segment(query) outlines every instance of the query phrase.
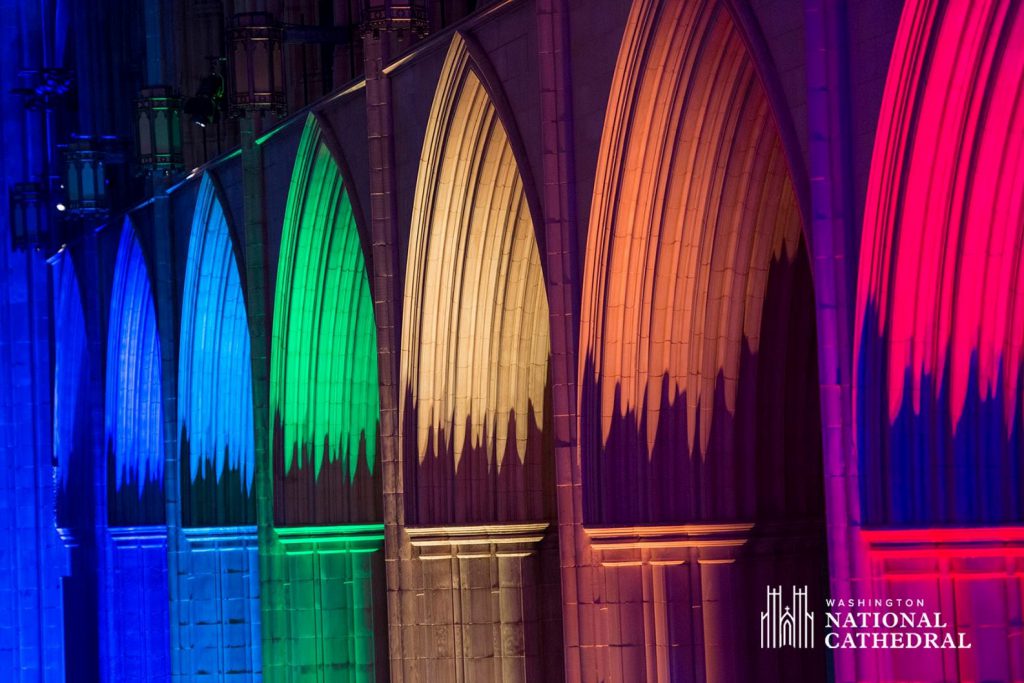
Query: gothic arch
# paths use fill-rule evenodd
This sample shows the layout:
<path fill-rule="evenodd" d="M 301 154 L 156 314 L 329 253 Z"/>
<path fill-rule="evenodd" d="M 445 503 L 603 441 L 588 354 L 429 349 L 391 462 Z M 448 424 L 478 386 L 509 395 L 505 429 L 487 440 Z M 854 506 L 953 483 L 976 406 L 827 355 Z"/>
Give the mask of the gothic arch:
<path fill-rule="evenodd" d="M 891 596 L 914 586 L 945 614 L 951 614 L 968 641 L 1012 642 L 1018 628 L 1013 597 L 1020 583 L 1012 568 L 1024 553 L 1024 442 L 1024 98 L 1024 9 L 1018 1 L 988 0 L 984 2 L 912 0 L 904 4 L 880 111 L 866 199 L 857 287 L 854 364 L 855 460 L 845 465 L 859 477 L 867 576 L 861 582 L 879 596 Z M 878 680 L 905 679 L 909 670 L 936 680 L 968 675 L 979 680 L 1012 680 L 1017 666 L 1012 647 L 965 650 L 955 659 L 890 651 L 858 656 L 861 671 L 878 670 Z"/>
<path fill-rule="evenodd" d="M 164 490 L 164 441 L 161 379 L 162 361 L 152 284 L 140 241 L 129 218 L 124 218 L 114 269 L 108 321 L 105 412 L 107 529 L 101 537 L 106 545 L 101 585 L 105 651 L 110 655 L 110 677 L 114 680 L 153 680 L 170 676 L 169 607 L 166 512 Z"/>
<path fill-rule="evenodd" d="M 550 515 L 546 468 L 550 465 L 549 330 L 547 298 L 531 208 L 512 137 L 487 84 L 489 75 L 473 58 L 464 38 L 457 34 L 448 53 L 430 113 L 417 180 L 406 273 L 401 364 L 401 435 L 409 518 L 421 524 L 464 523 L 547 519 Z"/>
<path fill-rule="evenodd" d="M 68 558 L 66 569 L 62 572 L 64 661 L 69 681 L 91 680 L 98 676 L 100 647 L 97 584 L 95 580 L 97 547 L 95 536 L 97 473 L 102 471 L 102 462 L 97 453 L 93 417 L 96 401 L 92 394 L 91 363 L 84 305 L 74 260 L 69 250 L 65 248 L 51 260 L 54 292 L 54 336 L 53 384 L 53 449 L 56 466 L 56 524 Z"/>
<path fill-rule="evenodd" d="M 270 384 L 273 478 L 273 530 L 261 540 L 262 567 L 268 570 L 261 586 L 264 680 L 289 680 L 300 670 L 325 681 L 382 680 L 387 676 L 387 639 L 377 636 L 386 620 L 383 581 L 382 484 L 378 460 L 379 404 L 377 333 L 363 241 L 336 145 L 322 122 L 313 114 L 306 119 L 297 151 L 286 205 L 275 292 Z M 299 625 L 293 616 L 296 611 L 311 617 Z"/>
<path fill-rule="evenodd" d="M 1019 3 L 1003 1 L 941 3 L 919 0 L 904 7 L 881 107 L 865 210 L 856 307 L 855 400 L 864 517 L 867 524 L 927 526 L 1021 522 L 1024 518 L 1024 443 L 1024 152 L 1024 12 Z"/>
<path fill-rule="evenodd" d="M 142 248 L 131 222 L 126 218 L 123 225 L 116 260 L 109 312 L 106 375 L 106 433 L 108 472 L 109 518 L 111 526 L 138 526 L 164 523 L 165 513 L 163 489 L 164 448 L 160 342 L 151 283 Z"/>
<path fill-rule="evenodd" d="M 550 335 L 548 304 L 531 203 L 529 174 L 499 86 L 481 53 L 461 34 L 456 34 L 447 53 L 427 124 L 414 199 L 406 273 L 402 331 L 400 433 L 407 526 L 401 531 L 400 579 L 390 586 L 409 645 L 401 649 L 401 667 L 406 678 L 545 680 L 562 676 L 560 615 L 550 617 L 537 610 L 509 619 L 507 604 L 555 604 L 559 598 L 556 538 L 549 526 L 554 517 L 552 414 L 549 380 Z M 421 647 L 437 633 L 451 634 L 435 646 Z"/>
<path fill-rule="evenodd" d="M 65 250 L 55 259 L 53 272 L 55 295 L 55 326 L 61 333 L 55 336 L 54 361 L 54 450 L 57 466 L 57 526 L 63 528 L 75 523 L 75 519 L 91 513 L 91 495 L 84 483 L 93 481 L 92 445 L 88 435 L 89 429 L 83 424 L 88 418 L 88 388 L 88 353 L 83 302 L 74 263 L 69 252 Z"/>
<path fill-rule="evenodd" d="M 286 207 L 275 298 L 270 390 L 273 425 L 275 520 L 278 525 L 319 524 L 380 520 L 380 475 L 376 460 L 379 413 L 378 367 L 375 319 L 361 235 L 341 167 L 334 157 L 322 126 L 312 114 L 307 120 L 298 149 Z"/>
<path fill-rule="evenodd" d="M 215 180 L 208 169 L 201 180 L 194 209 L 185 269 L 178 368 L 178 423 L 180 463 L 180 527 L 172 543 L 179 590 L 172 593 L 180 603 L 173 625 L 179 632 L 175 662 L 181 676 L 225 675 L 251 680 L 260 675 L 260 640 L 255 499 L 253 488 L 255 470 L 252 377 L 249 329 L 237 254 Z M 210 659 L 191 645 L 197 642 L 235 653 L 230 662 Z M 198 592 L 189 588 L 200 583 L 206 587 Z"/>
<path fill-rule="evenodd" d="M 182 460 L 182 522 L 184 526 L 218 526 L 230 524 L 253 524 L 255 519 L 252 495 L 254 468 L 253 410 L 249 330 L 239 270 L 227 221 L 213 180 L 207 174 L 201 181 L 191 228 L 185 274 L 179 358 L 178 411 L 179 446 Z"/>
<path fill-rule="evenodd" d="M 585 519 L 591 524 L 820 517 L 822 501 L 814 315 L 808 260 L 801 237 L 801 213 L 779 130 L 753 60 L 726 3 L 713 0 L 678 2 L 638 0 L 634 5 L 619 57 L 600 151 L 584 269 L 581 320 L 580 430 Z M 617 495 L 623 488 L 640 492 L 636 497 Z"/>
<path fill-rule="evenodd" d="M 616 65 L 599 153 L 582 283 L 579 423 L 584 532 L 596 579 L 581 589 L 581 619 L 592 618 L 616 657 L 596 658 L 600 677 L 609 681 L 670 680 L 690 672 L 709 680 L 747 680 L 783 668 L 796 680 L 824 680 L 827 665 L 821 652 L 780 653 L 758 647 L 757 632 L 729 616 L 764 600 L 764 586 L 781 583 L 807 584 L 815 600 L 823 598 L 825 570 L 824 510 L 814 308 L 809 264 L 802 238 L 802 215 L 784 146 L 767 93 L 739 25 L 725 0 L 634 0 Z"/>

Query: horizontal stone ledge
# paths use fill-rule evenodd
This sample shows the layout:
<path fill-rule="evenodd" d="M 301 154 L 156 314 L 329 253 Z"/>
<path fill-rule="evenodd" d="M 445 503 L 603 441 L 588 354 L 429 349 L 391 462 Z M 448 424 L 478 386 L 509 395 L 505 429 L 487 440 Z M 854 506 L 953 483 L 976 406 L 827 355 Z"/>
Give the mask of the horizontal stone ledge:
<path fill-rule="evenodd" d="M 284 546 L 285 552 L 289 554 L 316 552 L 323 554 L 338 553 L 368 553 L 380 551 L 383 547 L 384 535 L 384 524 L 349 524 L 311 527 L 277 527 L 273 529 L 275 540 Z"/>
<path fill-rule="evenodd" d="M 887 552 L 920 551 L 931 552 L 940 550 L 1018 552 L 1024 554 L 1024 526 L 989 526 L 985 527 L 915 528 L 886 528 L 862 529 L 860 533 L 862 538 L 872 550 Z"/>
<path fill-rule="evenodd" d="M 257 526 L 226 526 L 223 527 L 181 528 L 181 534 L 187 541 L 191 549 L 197 551 L 226 549 L 253 548 L 257 543 Z"/>
<path fill-rule="evenodd" d="M 643 526 L 601 527 L 585 527 L 585 531 L 591 542 L 592 547 L 597 550 L 631 547 L 639 548 L 736 546 L 745 544 L 750 538 L 755 525 L 751 523 L 733 523 L 729 524 L 699 524 Z"/>
<path fill-rule="evenodd" d="M 86 534 L 79 534 L 78 530 L 66 527 L 57 527 L 56 529 L 58 536 L 65 548 L 70 549 L 76 547 L 80 544 L 79 536 L 86 536 Z"/>
<path fill-rule="evenodd" d="M 976 580 L 991 579 L 998 580 L 1024 576 L 1024 527 L 1017 526 L 989 527 L 878 529 L 861 530 L 861 537 L 867 547 L 868 555 L 875 567 L 873 572 L 889 578 L 900 577 L 907 579 L 938 579 L 951 576 L 968 577 Z"/>
<path fill-rule="evenodd" d="M 550 523 L 523 523 L 453 526 L 407 527 L 405 531 L 411 545 L 422 553 L 421 559 L 440 559 L 452 556 L 467 559 L 496 556 L 501 557 L 525 557 L 535 554 L 536 547 L 548 534 Z"/>
<path fill-rule="evenodd" d="M 746 549 L 756 555 L 774 555 L 781 546 L 797 551 L 824 543 L 823 526 L 814 522 L 769 523 L 737 522 L 698 524 L 584 527 L 584 531 L 594 552 L 604 566 L 627 566 L 639 564 L 672 565 L 694 562 L 701 564 L 729 564 L 740 549 Z"/>
<path fill-rule="evenodd" d="M 108 527 L 107 531 L 112 542 L 117 545 L 144 547 L 163 547 L 167 544 L 168 532 L 166 526 L 139 526 L 135 527 Z"/>

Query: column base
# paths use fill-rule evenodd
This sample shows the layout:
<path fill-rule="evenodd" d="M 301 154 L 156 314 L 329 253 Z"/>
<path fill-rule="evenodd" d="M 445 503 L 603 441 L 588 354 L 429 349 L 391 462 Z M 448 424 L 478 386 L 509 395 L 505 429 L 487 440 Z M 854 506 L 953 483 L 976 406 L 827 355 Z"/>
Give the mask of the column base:
<path fill-rule="evenodd" d="M 401 622 L 394 630 L 402 634 L 402 667 L 408 679 L 465 682 L 502 680 L 507 683 L 563 680 L 557 544 L 547 522 L 539 523 L 405 528 L 404 540 L 408 545 L 408 557 L 400 562 L 401 584 L 399 595 Z"/>

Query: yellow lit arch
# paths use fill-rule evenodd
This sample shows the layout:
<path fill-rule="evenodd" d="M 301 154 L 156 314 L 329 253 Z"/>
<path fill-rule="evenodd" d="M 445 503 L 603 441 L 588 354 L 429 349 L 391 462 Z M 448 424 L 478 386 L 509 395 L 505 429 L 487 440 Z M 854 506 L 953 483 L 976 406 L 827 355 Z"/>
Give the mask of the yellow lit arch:
<path fill-rule="evenodd" d="M 458 35 L 449 50 L 431 112 L 421 158 L 413 211 L 405 293 L 401 373 L 403 390 L 403 452 L 417 492 L 420 517 L 446 522 L 537 517 L 540 485 L 550 343 L 547 303 L 540 257 L 523 181 L 508 134 L 463 40 Z"/>

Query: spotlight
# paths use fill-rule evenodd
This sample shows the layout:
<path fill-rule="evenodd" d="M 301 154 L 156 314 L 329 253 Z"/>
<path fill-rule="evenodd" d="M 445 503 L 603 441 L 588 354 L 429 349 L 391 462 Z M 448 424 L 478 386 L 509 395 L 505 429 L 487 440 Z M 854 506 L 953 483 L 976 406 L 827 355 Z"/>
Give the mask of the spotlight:
<path fill-rule="evenodd" d="M 216 73 L 211 73 L 202 79 L 197 92 L 195 96 L 188 98 L 185 103 L 184 108 L 185 113 L 189 116 L 192 123 L 202 128 L 219 121 L 224 97 L 224 80 L 222 76 Z"/>
<path fill-rule="evenodd" d="M 66 210 L 66 206 L 63 202 L 58 202 L 55 207 L 58 212 L 65 212 Z"/>

